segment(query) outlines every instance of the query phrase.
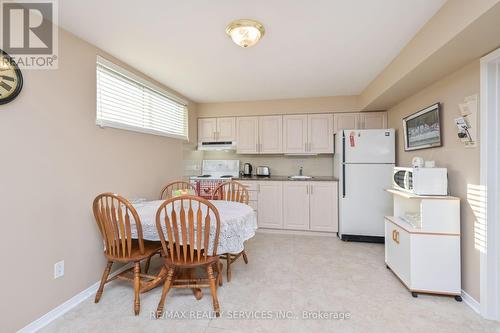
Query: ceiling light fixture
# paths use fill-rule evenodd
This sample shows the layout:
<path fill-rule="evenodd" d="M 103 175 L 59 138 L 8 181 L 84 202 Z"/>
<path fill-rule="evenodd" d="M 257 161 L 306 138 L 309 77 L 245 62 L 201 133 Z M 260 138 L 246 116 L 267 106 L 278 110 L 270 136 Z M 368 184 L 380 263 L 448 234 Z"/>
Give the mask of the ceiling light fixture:
<path fill-rule="evenodd" d="M 245 48 L 250 47 L 254 45 L 264 36 L 265 30 L 263 25 L 259 22 L 254 20 L 246 19 L 240 19 L 231 22 L 226 28 L 226 32 L 233 42 L 238 45 Z"/>

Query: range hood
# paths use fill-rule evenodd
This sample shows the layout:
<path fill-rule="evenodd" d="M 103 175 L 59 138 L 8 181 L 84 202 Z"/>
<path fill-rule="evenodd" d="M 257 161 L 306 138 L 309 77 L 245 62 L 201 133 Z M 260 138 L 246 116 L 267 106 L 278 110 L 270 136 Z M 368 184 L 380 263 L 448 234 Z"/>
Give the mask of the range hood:
<path fill-rule="evenodd" d="M 236 142 L 232 141 L 222 141 L 218 142 L 199 142 L 197 150 L 206 151 L 225 151 L 236 150 Z"/>

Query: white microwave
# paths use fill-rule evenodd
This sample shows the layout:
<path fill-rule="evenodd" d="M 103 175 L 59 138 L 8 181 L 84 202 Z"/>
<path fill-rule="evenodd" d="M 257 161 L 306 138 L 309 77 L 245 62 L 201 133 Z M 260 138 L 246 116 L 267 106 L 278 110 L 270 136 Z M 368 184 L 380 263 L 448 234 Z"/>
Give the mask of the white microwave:
<path fill-rule="evenodd" d="M 418 195 L 448 195 L 448 189 L 447 168 L 415 168 L 395 167 L 393 174 L 393 187 L 394 189 Z"/>

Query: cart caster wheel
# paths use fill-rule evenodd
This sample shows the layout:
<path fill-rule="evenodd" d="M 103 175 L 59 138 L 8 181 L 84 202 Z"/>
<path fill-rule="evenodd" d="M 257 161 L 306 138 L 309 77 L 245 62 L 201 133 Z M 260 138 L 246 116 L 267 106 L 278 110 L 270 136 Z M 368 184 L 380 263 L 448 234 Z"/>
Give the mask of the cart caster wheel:
<path fill-rule="evenodd" d="M 386 264 L 386 268 L 389 269 L 391 268 Z"/>
<path fill-rule="evenodd" d="M 415 292 L 411 292 L 412 297 L 417 298 L 418 296 L 419 295 Z"/>
<path fill-rule="evenodd" d="M 457 302 L 462 302 L 462 297 L 460 296 L 456 296 L 454 297 Z"/>

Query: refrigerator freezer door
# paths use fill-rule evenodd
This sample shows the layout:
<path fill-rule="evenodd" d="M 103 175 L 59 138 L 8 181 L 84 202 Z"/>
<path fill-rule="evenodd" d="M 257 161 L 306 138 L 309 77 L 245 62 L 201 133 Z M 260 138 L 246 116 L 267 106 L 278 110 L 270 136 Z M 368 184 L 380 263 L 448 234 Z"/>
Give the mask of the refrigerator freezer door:
<path fill-rule="evenodd" d="M 345 163 L 395 163 L 395 138 L 394 129 L 378 129 L 374 130 L 344 130 L 345 140 Z"/>
<path fill-rule="evenodd" d="M 340 236 L 345 235 L 373 236 L 384 237 L 384 217 L 392 214 L 393 204 L 392 197 L 383 190 L 392 187 L 392 180 L 393 164 L 345 164 L 345 174 L 340 177 L 339 192 L 339 232 Z"/>

